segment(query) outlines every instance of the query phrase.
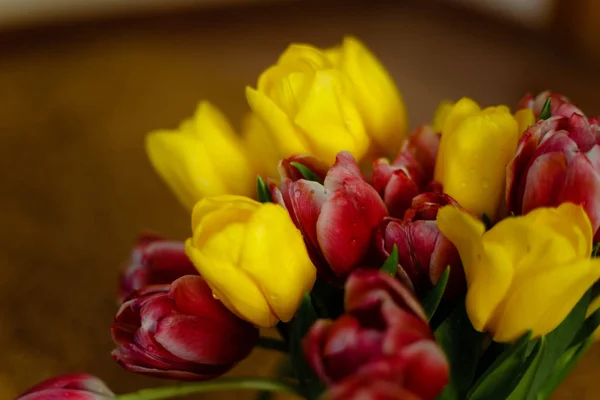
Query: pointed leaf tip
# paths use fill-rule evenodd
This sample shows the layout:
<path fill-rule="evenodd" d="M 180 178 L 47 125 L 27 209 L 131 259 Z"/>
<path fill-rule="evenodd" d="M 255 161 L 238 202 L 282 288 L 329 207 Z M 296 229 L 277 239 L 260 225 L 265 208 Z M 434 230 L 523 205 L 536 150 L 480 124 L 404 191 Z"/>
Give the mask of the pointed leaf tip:
<path fill-rule="evenodd" d="M 268 189 L 266 184 L 263 179 L 259 176 L 257 176 L 257 198 L 259 202 L 263 203 L 272 202 L 271 196 Z"/>
<path fill-rule="evenodd" d="M 398 249 L 396 245 L 394 244 L 392 251 L 387 259 L 382 266 L 380 270 L 383 272 L 388 274 L 392 276 L 395 276 L 397 272 L 398 258 Z"/>
<path fill-rule="evenodd" d="M 551 116 L 551 101 L 550 97 L 548 97 L 545 102 L 538 118 L 538 121 L 545 120 L 549 119 Z"/>
<path fill-rule="evenodd" d="M 323 184 L 323 182 L 317 174 L 304 165 L 298 162 L 293 161 L 289 163 L 297 169 L 306 180 L 313 181 Z"/>

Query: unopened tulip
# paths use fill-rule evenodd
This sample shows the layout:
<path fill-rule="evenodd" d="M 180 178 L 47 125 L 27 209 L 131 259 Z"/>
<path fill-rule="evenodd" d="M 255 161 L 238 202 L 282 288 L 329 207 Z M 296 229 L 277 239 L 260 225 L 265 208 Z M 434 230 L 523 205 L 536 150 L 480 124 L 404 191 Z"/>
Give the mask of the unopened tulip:
<path fill-rule="evenodd" d="M 193 238 L 186 240 L 186 252 L 217 298 L 236 315 L 260 327 L 272 327 L 280 320 L 286 322 L 292 319 L 305 293 L 311 290 L 316 278 L 316 270 L 310 259 L 301 234 L 284 208 L 276 204 L 268 203 L 262 204 L 246 197 L 228 195 L 205 198 L 195 206 L 192 215 Z"/>
<path fill-rule="evenodd" d="M 427 400 L 434 399 L 447 384 L 449 371 L 447 360 L 435 341 L 420 304 L 410 291 L 394 278 L 377 270 L 357 270 L 352 273 L 346 282 L 345 303 L 345 313 L 335 321 L 317 320 L 308 333 L 303 342 L 305 355 L 309 364 L 324 383 L 335 391 L 338 385 L 352 393 L 353 382 L 365 375 L 394 383 L 420 399 Z"/>
<path fill-rule="evenodd" d="M 530 330 L 535 338 L 549 333 L 561 323 L 585 293 L 600 277 L 600 259 L 590 257 L 592 249 L 592 227 L 584 209 L 571 203 L 563 203 L 557 208 L 538 208 L 523 216 L 506 218 L 486 232 L 484 224 L 466 212 L 454 206 L 446 206 L 439 210 L 437 218 L 438 228 L 458 249 L 464 267 L 467 283 L 466 309 L 475 330 L 490 332 L 496 342 L 512 342 Z"/>
<path fill-rule="evenodd" d="M 379 155 L 394 155 L 407 135 L 408 123 L 406 107 L 400 93 L 391 76 L 375 55 L 371 53 L 367 47 L 357 39 L 353 37 L 345 37 L 340 46 L 326 50 L 327 55 L 336 69 L 340 70 L 351 83 L 351 94 L 362 118 L 367 135 L 371 138 L 373 148 L 372 152 Z"/>
<path fill-rule="evenodd" d="M 169 284 L 178 278 L 187 275 L 196 275 L 197 271 L 185 253 L 183 242 L 167 240 L 158 235 L 148 234 L 141 234 L 135 247 L 133 248 L 129 262 L 124 266 L 120 280 L 119 293 L 119 298 L 121 302 L 133 292 L 149 285 L 162 284 Z"/>
<path fill-rule="evenodd" d="M 402 218 L 405 212 L 411 205 L 413 198 L 424 191 L 428 184 L 432 181 L 435 164 L 440 138 L 430 127 L 422 126 L 404 142 L 400 152 L 391 165 L 384 157 L 374 162 L 372 174 L 374 188 L 379 192 L 387 207 L 389 214 L 393 217 Z"/>
<path fill-rule="evenodd" d="M 152 132 L 146 137 L 146 149 L 150 160 L 156 171 L 170 187 L 184 206 L 190 209 L 203 197 L 222 194 L 253 195 L 255 190 L 255 178 L 256 174 L 249 156 L 242 143 L 242 139 L 238 137 L 223 114 L 210 103 L 203 101 L 199 105 L 193 118 L 186 120 L 175 130 L 160 130 Z"/>
<path fill-rule="evenodd" d="M 98 377 L 83 373 L 72 373 L 63 375 L 46 380 L 34 386 L 24 393 L 19 396 L 16 400 L 61 400 L 65 399 L 74 400 L 104 400 L 113 399 L 115 396 L 107 386 Z"/>
<path fill-rule="evenodd" d="M 600 144 L 600 125 L 590 125 L 584 116 L 574 113 L 570 117 L 554 116 L 546 120 L 540 121 L 528 130 L 521 139 L 514 157 L 508 166 L 506 201 L 509 211 L 517 215 L 524 214 L 538 207 L 557 206 L 565 201 L 579 204 L 585 209 L 592 224 L 592 228 L 598 241 L 600 224 Z"/>
<path fill-rule="evenodd" d="M 168 285 L 149 286 L 137 292 L 122 305 L 111 328 L 113 339 L 118 346 L 112 353 L 113 359 L 128 371 L 157 377 L 184 380 L 204 380 L 213 378 L 223 374 L 248 355 L 258 340 L 258 329 L 235 316 L 213 297 L 212 291 L 200 276 L 185 276 Z"/>
<path fill-rule="evenodd" d="M 353 269 L 359 266 L 366 256 L 376 228 L 381 220 L 387 215 L 385 205 L 373 187 L 366 182 L 352 156 L 347 152 L 342 152 L 337 155 L 336 163 L 327 173 L 323 184 L 303 179 L 293 181 L 283 175 L 280 190 L 274 187 L 272 196 L 275 201 L 280 201 L 287 209 L 295 223 L 301 231 L 312 259 L 318 270 L 320 277 L 331 282 L 343 281 Z"/>
<path fill-rule="evenodd" d="M 347 379 L 324 394 L 323 399 L 328 400 L 422 400 L 421 398 L 410 392 L 395 382 L 385 380 L 376 374 L 358 374 Z"/>
<path fill-rule="evenodd" d="M 438 281 L 446 269 L 450 266 L 450 274 L 444 297 L 451 300 L 465 291 L 466 286 L 462 264 L 458 252 L 455 247 L 439 230 L 435 221 L 438 209 L 445 205 L 458 205 L 451 197 L 445 194 L 428 192 L 420 195 L 413 199 L 412 207 L 407 211 L 404 219 L 386 218 L 379 226 L 375 243 L 379 253 L 381 262 L 385 261 L 389 256 L 395 244 L 398 249 L 398 278 L 415 291 L 419 297 L 424 297 Z"/>
<path fill-rule="evenodd" d="M 563 116 L 569 118 L 574 112 L 580 115 L 584 115 L 582 111 L 573 104 L 571 102 L 567 97 L 561 94 L 549 91 L 545 91 L 540 93 L 535 97 L 528 93 L 523 98 L 518 105 L 518 109 L 531 109 L 536 120 L 539 117 L 543 107 L 549 98 L 551 102 L 551 116 Z"/>
<path fill-rule="evenodd" d="M 461 206 L 479 216 L 486 214 L 493 222 L 497 219 L 501 211 L 506 179 L 506 167 L 513 156 L 520 133 L 518 123 L 505 106 L 491 107 L 481 110 L 477 103 L 467 98 L 463 98 L 456 103 L 445 119 L 435 170 L 435 180 L 443 184 L 443 191 L 453 197 Z"/>

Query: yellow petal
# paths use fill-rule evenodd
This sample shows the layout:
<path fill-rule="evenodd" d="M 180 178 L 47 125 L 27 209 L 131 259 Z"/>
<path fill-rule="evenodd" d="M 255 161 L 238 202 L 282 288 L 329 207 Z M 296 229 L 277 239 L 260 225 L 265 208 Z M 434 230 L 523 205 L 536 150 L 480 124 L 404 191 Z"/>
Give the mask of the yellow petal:
<path fill-rule="evenodd" d="M 260 288 L 271 308 L 280 320 L 287 322 L 293 317 L 305 293 L 311 290 L 316 277 L 316 270 L 309 257 L 300 231 L 296 228 L 286 211 L 280 205 L 270 204 L 264 204 L 252 217 L 248 223 L 248 232 L 241 255 L 240 268 L 246 272 Z"/>
<path fill-rule="evenodd" d="M 277 168 L 280 160 L 280 156 L 275 145 L 264 124 L 260 118 L 251 112 L 244 120 L 242 129 L 244 141 L 250 155 L 250 159 L 259 175 L 265 177 L 278 178 L 278 172 Z"/>
<path fill-rule="evenodd" d="M 514 117 L 518 125 L 519 139 L 527 129 L 531 126 L 535 124 L 535 118 L 532 110 L 528 108 L 519 110 L 515 113 Z"/>
<path fill-rule="evenodd" d="M 201 223 L 204 217 L 210 213 L 222 209 L 228 209 L 233 210 L 240 209 L 252 212 L 258 209 L 261 205 L 261 203 L 247 197 L 235 195 L 221 195 L 219 196 L 215 196 L 207 197 L 203 199 L 195 205 L 192 211 L 192 230 L 194 231 Z"/>
<path fill-rule="evenodd" d="M 186 253 L 211 288 L 215 296 L 230 310 L 241 318 L 261 327 L 271 327 L 277 323 L 277 318 L 271 311 L 265 297 L 258 287 L 244 271 L 229 263 L 222 260 L 207 257 L 192 245 L 189 239 L 186 243 Z"/>
<path fill-rule="evenodd" d="M 146 150 L 149 158 L 156 171 L 169 186 L 186 208 L 191 209 L 197 201 L 206 196 L 227 193 L 228 191 L 220 172 L 212 162 L 204 145 L 192 136 L 180 134 L 176 131 L 155 131 L 146 136 Z"/>
<path fill-rule="evenodd" d="M 527 331 L 531 329 L 536 337 L 547 334 L 559 325 L 585 293 L 600 277 L 600 259 L 585 259 L 568 264 L 547 265 L 546 269 L 531 279 L 511 289 L 505 303 L 498 312 L 498 316 L 491 329 L 494 333 L 494 340 L 501 342 L 511 342 Z"/>
<path fill-rule="evenodd" d="M 406 137 L 408 124 L 406 107 L 394 81 L 386 69 L 364 44 L 354 37 L 345 37 L 343 43 L 338 68 L 349 78 L 352 84 L 352 96 L 362 117 L 368 135 L 382 148 L 387 151 L 395 154 Z"/>
<path fill-rule="evenodd" d="M 207 102 L 201 102 L 194 118 L 195 128 L 202 140 L 211 164 L 220 176 L 227 193 L 250 196 L 254 194 L 256 173 L 242 144 L 241 139 L 233 130 L 224 115 L 216 108 Z M 199 175 L 205 172 L 201 170 L 196 172 Z"/>
<path fill-rule="evenodd" d="M 433 131 L 437 133 L 441 133 L 443 129 L 446 120 L 448 116 L 453 109 L 454 103 L 450 102 L 451 101 L 443 100 L 439 105 L 434 114 L 431 126 Z"/>
<path fill-rule="evenodd" d="M 434 175 L 434 179 L 439 182 L 443 182 L 442 178 L 444 171 L 446 159 L 451 157 L 455 150 L 450 147 L 448 140 L 458 125 L 461 123 L 467 118 L 478 114 L 480 110 L 479 105 L 474 101 L 468 98 L 461 98 L 452 108 L 448 113 L 444 120 L 444 125 L 442 131 L 442 135 L 435 167 Z"/>
<path fill-rule="evenodd" d="M 247 86 L 246 91 L 246 96 L 250 107 L 261 119 L 267 128 L 272 141 L 283 158 L 294 155 L 311 153 L 307 140 L 302 131 L 295 127 L 293 123 L 287 115 L 270 99 L 262 93 Z"/>
<path fill-rule="evenodd" d="M 310 141 L 311 153 L 326 162 L 333 164 L 335 157 L 339 151 L 346 150 L 351 152 L 359 160 L 365 153 L 368 147 L 369 140 L 365 133 L 360 115 L 350 99 L 346 97 L 343 91 L 341 75 L 333 70 L 317 71 L 311 90 L 295 119 L 295 123 L 303 130 Z"/>
<path fill-rule="evenodd" d="M 443 150 L 440 143 L 440 152 L 444 152 L 442 157 L 437 162 L 442 164 L 440 180 L 443 184 L 444 192 L 456 199 L 460 205 L 478 215 L 486 214 L 495 221 L 503 197 L 506 177 L 506 166 L 514 154 L 517 143 L 517 125 L 510 113 L 500 112 L 488 113 L 467 118 L 448 135 L 442 134 Z M 446 127 L 451 123 L 446 120 Z"/>

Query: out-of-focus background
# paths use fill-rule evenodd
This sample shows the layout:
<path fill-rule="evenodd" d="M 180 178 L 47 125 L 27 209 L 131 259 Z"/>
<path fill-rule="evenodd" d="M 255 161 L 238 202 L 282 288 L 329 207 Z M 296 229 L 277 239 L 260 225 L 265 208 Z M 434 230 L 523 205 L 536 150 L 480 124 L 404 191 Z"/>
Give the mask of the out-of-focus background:
<path fill-rule="evenodd" d="M 126 258 L 138 231 L 150 229 L 181 240 L 190 235 L 189 217 L 153 172 L 143 151 L 144 134 L 153 129 L 173 127 L 192 112 L 199 99 L 210 99 L 237 122 L 245 111 L 244 86 L 255 84 L 257 76 L 291 42 L 308 42 L 321 46 L 332 46 L 345 34 L 357 35 L 378 55 L 394 76 L 407 102 L 412 126 L 428 122 L 439 100 L 470 96 L 486 105 L 504 103 L 514 106 L 525 92 L 549 88 L 569 95 L 587 114 L 600 114 L 600 63 L 600 2 L 589 0 L 304 1 L 230 0 L 140 0 L 133 2 L 109 0 L 0 0 L 0 400 L 11 399 L 38 381 L 60 373 L 83 370 L 102 377 L 118 394 L 163 382 L 134 375 L 121 370 L 108 356 L 112 346 L 108 328 L 116 310 L 115 289 L 120 264 Z M 600 345 L 596 345 L 557 392 L 553 399 L 600 399 Z M 233 374 L 269 373 L 276 360 L 258 351 L 234 370 Z M 246 392 L 201 397 L 251 399 Z"/>

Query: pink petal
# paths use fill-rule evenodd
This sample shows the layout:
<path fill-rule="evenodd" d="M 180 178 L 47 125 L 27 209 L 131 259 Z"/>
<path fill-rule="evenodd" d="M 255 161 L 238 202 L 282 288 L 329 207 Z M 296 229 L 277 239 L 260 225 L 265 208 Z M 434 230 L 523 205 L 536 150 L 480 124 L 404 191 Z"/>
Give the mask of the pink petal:
<path fill-rule="evenodd" d="M 372 174 L 373 186 L 378 193 L 383 196 L 386 187 L 388 183 L 394 172 L 394 168 L 390 165 L 388 160 L 384 158 L 381 158 L 374 161 L 373 165 Z"/>
<path fill-rule="evenodd" d="M 103 400 L 113 398 L 115 397 L 101 394 L 84 391 L 73 389 L 47 389 L 47 390 L 25 394 L 17 398 L 17 400 L 63 400 L 67 399 L 72 400 Z"/>
<path fill-rule="evenodd" d="M 311 155 L 296 155 L 281 160 L 278 167 L 281 179 L 289 178 L 293 181 L 304 179 L 303 175 L 290 163 L 295 162 L 305 166 L 319 177 L 323 182 L 329 169 L 329 165 L 317 158 Z"/>
<path fill-rule="evenodd" d="M 556 153 L 547 153 L 535 159 L 530 168 L 525 183 L 525 189 L 523 197 L 522 213 L 525 214 L 535 208 L 556 205 L 557 197 L 564 189 L 564 183 L 566 175 L 567 164 L 563 153 L 554 152 Z"/>
<path fill-rule="evenodd" d="M 326 178 L 325 177 L 324 185 L 327 190 L 332 192 L 338 190 L 343 190 L 348 181 L 358 180 L 364 182 L 366 182 L 356 162 L 350 153 L 342 150 L 336 157 L 336 161 L 333 167 L 329 171 Z"/>
<path fill-rule="evenodd" d="M 406 210 L 410 208 L 413 198 L 420 193 L 420 186 L 412 178 L 408 173 L 406 169 L 402 168 L 403 169 L 396 170 L 389 181 L 384 193 L 384 201 L 388 209 L 391 216 L 398 218 L 402 218 Z"/>
<path fill-rule="evenodd" d="M 449 379 L 449 368 L 448 363 L 442 351 L 434 341 L 422 340 L 402 350 L 401 356 L 405 364 L 405 368 L 404 387 L 424 400 L 434 400 L 448 383 Z"/>
<path fill-rule="evenodd" d="M 312 326 L 302 341 L 303 351 L 307 362 L 316 374 L 325 384 L 330 385 L 332 381 L 324 364 L 322 353 L 326 335 L 332 324 L 331 320 L 318 319 Z"/>
<path fill-rule="evenodd" d="M 112 392 L 105 384 L 102 380 L 92 375 L 85 373 L 72 373 L 59 376 L 49 379 L 37 384 L 21 395 L 24 396 L 31 393 L 45 391 L 52 389 L 67 389 L 83 391 L 107 396 L 108 397 L 115 396 Z"/>
<path fill-rule="evenodd" d="M 587 152 L 595 145 L 596 139 L 594 133 L 593 133 L 587 120 L 588 119 L 579 114 L 575 113 L 570 117 L 569 122 L 569 129 L 568 127 L 569 136 L 577 145 L 579 149 L 583 152 Z"/>

